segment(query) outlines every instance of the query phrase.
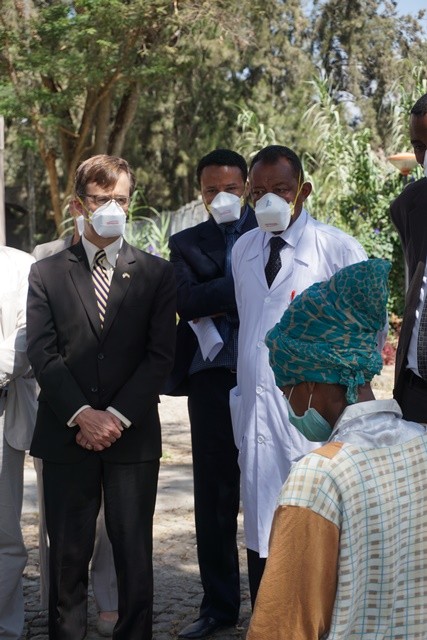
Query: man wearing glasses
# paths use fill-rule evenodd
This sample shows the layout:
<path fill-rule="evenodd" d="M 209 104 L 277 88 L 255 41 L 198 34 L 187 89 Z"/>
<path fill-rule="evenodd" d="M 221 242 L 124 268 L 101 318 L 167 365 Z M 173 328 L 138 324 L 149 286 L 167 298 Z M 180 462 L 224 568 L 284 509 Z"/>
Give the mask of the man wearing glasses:
<path fill-rule="evenodd" d="M 112 549 L 105 526 L 103 502 L 97 521 L 95 542 L 90 567 L 90 571 L 93 594 L 98 614 L 96 626 L 99 634 L 107 637 L 111 637 L 117 618 L 117 583 Z M 34 456 L 33 461 L 37 476 L 37 492 L 39 512 L 39 541 L 40 604 L 42 609 L 48 609 L 49 575 L 48 565 L 49 551 L 49 541 L 46 529 L 42 474 L 43 462 Z M 32 255 L 37 261 L 60 252 L 79 242 L 84 226 L 84 216 L 75 211 L 73 233 L 46 243 L 38 244 L 33 250 Z"/>
<path fill-rule="evenodd" d="M 50 543 L 49 640 L 82 640 L 86 634 L 88 566 L 93 550 L 96 522 L 103 489 L 106 526 L 113 548 L 119 595 L 118 620 L 112 636 L 115 640 L 151 640 L 153 587 L 152 570 L 152 521 L 155 503 L 161 444 L 157 397 L 173 362 L 175 326 L 175 286 L 172 266 L 167 262 L 128 245 L 123 238 L 127 210 L 134 187 L 134 176 L 125 159 L 101 155 L 85 160 L 77 170 L 72 211 L 85 217 L 82 240 L 68 249 L 35 264 L 31 272 L 28 302 L 28 354 L 41 389 L 38 412 L 31 454 L 42 459 L 47 528 Z"/>

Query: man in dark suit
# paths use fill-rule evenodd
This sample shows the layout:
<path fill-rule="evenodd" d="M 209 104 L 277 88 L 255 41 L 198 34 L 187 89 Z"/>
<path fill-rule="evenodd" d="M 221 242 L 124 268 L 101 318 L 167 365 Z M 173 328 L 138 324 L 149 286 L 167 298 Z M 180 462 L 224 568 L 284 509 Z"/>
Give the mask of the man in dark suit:
<path fill-rule="evenodd" d="M 166 393 L 187 394 L 192 440 L 195 506 L 195 519 L 199 567 L 204 593 L 198 618 L 179 633 L 180 638 L 203 638 L 221 627 L 234 625 L 238 618 L 240 603 L 239 565 L 236 541 L 240 478 L 229 407 L 229 392 L 236 384 L 238 320 L 231 267 L 231 250 L 234 243 L 242 234 L 256 226 L 254 212 L 245 202 L 247 166 L 243 157 L 230 150 L 218 149 L 202 158 L 196 171 L 204 202 L 210 214 L 208 220 L 192 228 L 179 232 L 170 238 L 170 259 L 175 269 L 178 297 L 177 307 L 180 317 L 175 365 Z M 211 318 L 224 344 L 215 358 L 204 357 L 195 335 L 188 322 Z"/>
<path fill-rule="evenodd" d="M 404 419 L 427 423 L 427 314 L 423 317 L 424 303 L 427 293 L 427 273 L 426 269 L 427 247 L 427 225 L 426 221 L 427 201 L 427 179 L 423 178 L 408 185 L 391 205 L 391 217 L 399 233 L 401 240 L 408 269 L 409 283 L 401 332 L 396 357 L 394 398 L 400 403 Z M 410 137 L 417 161 L 427 173 L 427 93 L 416 102 L 411 111 L 410 122 Z"/>
<path fill-rule="evenodd" d="M 100 635 L 111 637 L 117 618 L 117 581 L 114 566 L 114 561 L 112 549 L 105 526 L 103 500 L 97 521 L 94 550 L 91 562 L 91 578 L 93 593 L 98 612 L 97 629 Z M 39 560 L 40 582 L 40 601 L 42 609 L 48 608 L 49 577 L 48 565 L 49 549 L 49 541 L 46 526 L 42 473 L 43 464 L 41 459 L 33 457 L 34 465 L 37 475 L 37 488 L 39 511 Z M 34 248 L 32 255 L 37 261 L 60 252 L 79 242 L 84 226 L 84 216 L 73 217 L 74 225 L 74 233 L 52 241 L 38 245 Z"/>
<path fill-rule="evenodd" d="M 86 633 L 88 567 L 95 539 L 95 526 L 103 489 L 107 531 L 112 543 L 119 590 L 118 620 L 113 633 L 114 640 L 151 640 L 153 587 L 152 564 L 152 520 L 154 512 L 161 445 L 158 411 L 158 395 L 173 361 L 176 300 L 173 270 L 169 263 L 130 246 L 123 240 L 125 215 L 134 186 L 134 177 L 126 161 L 110 156 L 95 156 L 82 163 L 76 173 L 73 207 L 86 218 L 81 242 L 57 254 L 36 263 L 31 271 L 28 304 L 28 354 L 41 389 L 36 426 L 31 448 L 32 455 L 42 458 L 46 517 L 50 545 L 49 639 L 54 640 L 82 640 Z"/>

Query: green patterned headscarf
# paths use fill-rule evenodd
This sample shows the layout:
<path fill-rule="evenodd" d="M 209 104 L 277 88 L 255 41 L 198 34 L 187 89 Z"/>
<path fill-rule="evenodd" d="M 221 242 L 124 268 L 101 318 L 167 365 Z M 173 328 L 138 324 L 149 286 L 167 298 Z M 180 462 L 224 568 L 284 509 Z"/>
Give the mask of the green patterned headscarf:
<path fill-rule="evenodd" d="M 293 300 L 280 321 L 267 333 L 266 343 L 270 351 L 270 363 L 279 387 L 310 381 L 343 385 L 347 387 L 346 398 L 350 404 L 357 402 L 358 386 L 370 381 L 382 369 L 382 359 L 377 346 L 377 332 L 385 327 L 386 319 L 386 306 L 388 295 L 387 277 L 391 267 L 389 262 L 379 259 L 371 259 L 343 268 L 328 281 L 314 284 Z"/>

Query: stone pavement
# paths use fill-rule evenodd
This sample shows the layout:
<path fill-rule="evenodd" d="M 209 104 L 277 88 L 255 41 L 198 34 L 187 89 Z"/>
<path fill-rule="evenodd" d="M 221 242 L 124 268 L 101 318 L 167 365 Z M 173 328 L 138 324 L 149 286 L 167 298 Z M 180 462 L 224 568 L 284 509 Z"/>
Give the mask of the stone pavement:
<path fill-rule="evenodd" d="M 185 398 L 162 397 L 160 408 L 163 433 L 163 452 L 154 525 L 154 571 L 155 585 L 154 608 L 154 640 L 175 640 L 180 629 L 197 617 L 203 590 L 199 582 L 193 514 L 191 455 L 189 428 Z M 27 457 L 25 468 L 25 494 L 22 520 L 23 532 L 28 551 L 29 558 L 24 575 L 24 589 L 26 605 L 26 624 L 21 640 L 48 640 L 47 627 L 47 612 L 40 609 L 39 601 L 38 552 L 38 522 L 35 477 L 31 458 Z M 242 572 L 242 602 L 240 619 L 236 627 L 218 631 L 215 635 L 216 640 L 236 640 L 245 638 L 250 615 L 250 604 L 246 568 L 246 553 L 242 531 L 242 518 L 240 515 L 238 541 Z M 391 397 L 393 366 L 384 367 L 383 374 L 373 382 L 378 398 Z M 92 595 L 89 601 L 87 640 L 100 640 L 101 636 L 96 632 L 96 612 Z"/>
<path fill-rule="evenodd" d="M 154 527 L 154 573 L 155 585 L 154 608 L 154 631 L 153 636 L 155 640 L 168 640 L 176 638 L 179 630 L 196 618 L 203 593 L 199 580 L 193 514 L 193 490 L 190 437 L 186 398 L 173 398 L 164 396 L 160 405 L 163 437 L 163 455 L 160 472 Z M 39 600 L 38 551 L 38 523 L 36 489 L 32 459 L 28 456 L 25 467 L 25 495 L 22 521 L 24 537 L 30 557 L 24 575 L 24 589 L 26 605 L 26 624 L 21 640 L 47 640 L 47 611 L 40 610 Z M 217 632 L 217 640 L 244 639 L 250 614 L 250 602 L 246 574 L 246 552 L 242 534 L 242 520 L 240 515 L 239 530 L 239 548 L 241 555 L 242 579 L 242 596 L 241 619 L 237 627 Z M 102 637 L 96 632 L 96 612 L 93 598 L 90 596 L 89 604 L 87 640 L 98 640 Z"/>

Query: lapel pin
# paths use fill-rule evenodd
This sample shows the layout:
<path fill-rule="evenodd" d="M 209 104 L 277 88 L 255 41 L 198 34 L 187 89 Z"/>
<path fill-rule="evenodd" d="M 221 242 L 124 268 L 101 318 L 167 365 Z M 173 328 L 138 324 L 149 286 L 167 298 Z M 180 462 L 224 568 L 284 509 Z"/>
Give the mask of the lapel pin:
<path fill-rule="evenodd" d="M 130 278 L 130 274 L 128 272 L 124 272 L 122 275 L 122 278 Z"/>

